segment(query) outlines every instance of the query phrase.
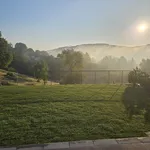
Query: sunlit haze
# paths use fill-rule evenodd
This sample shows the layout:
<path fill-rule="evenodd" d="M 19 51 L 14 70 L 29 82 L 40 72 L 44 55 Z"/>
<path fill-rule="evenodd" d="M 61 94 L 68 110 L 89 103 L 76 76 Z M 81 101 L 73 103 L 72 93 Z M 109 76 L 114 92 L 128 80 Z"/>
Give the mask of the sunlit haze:
<path fill-rule="evenodd" d="M 146 24 L 142 24 L 138 25 L 138 28 L 137 28 L 139 32 L 146 32 L 147 28 L 148 30 L 148 25 Z"/>
<path fill-rule="evenodd" d="M 150 23 L 150 0 L 0 0 L 0 30 L 6 39 L 13 44 L 17 42 L 21 42 L 25 43 L 28 47 L 32 47 L 34 49 L 44 50 L 48 50 L 62 46 L 66 46 L 82 44 L 97 43 L 104 43 L 122 45 L 142 45 L 150 43 L 150 38 L 148 38 L 150 32 L 148 26 Z"/>

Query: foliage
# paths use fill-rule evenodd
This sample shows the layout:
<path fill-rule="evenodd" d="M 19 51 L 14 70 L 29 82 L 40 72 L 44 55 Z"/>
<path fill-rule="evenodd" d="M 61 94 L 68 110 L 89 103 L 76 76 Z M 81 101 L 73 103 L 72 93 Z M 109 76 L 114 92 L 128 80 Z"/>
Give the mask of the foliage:
<path fill-rule="evenodd" d="M 9 45 L 6 40 L 2 37 L 0 35 L 0 68 L 4 68 L 8 67 L 8 65 L 12 62 L 13 58 L 12 54 L 10 54 L 12 53 L 8 51 L 8 45 Z"/>
<path fill-rule="evenodd" d="M 77 51 L 69 50 L 67 50 L 63 51 L 60 55 L 59 53 L 57 57 L 60 58 L 63 64 L 63 68 L 69 71 L 69 73 L 61 79 L 61 83 L 68 84 L 82 83 L 81 82 L 81 74 L 79 73 L 73 73 L 71 72 L 75 70 L 76 71 L 77 71 L 83 68 L 83 54 L 81 52 Z M 89 59 L 87 53 L 85 56 L 87 57 L 85 58 Z M 86 60 L 88 61 L 90 60 L 88 60 Z"/>
<path fill-rule="evenodd" d="M 4 86 L 8 86 L 11 85 L 8 81 L 4 80 L 3 79 L 0 83 L 0 85 Z"/>
<path fill-rule="evenodd" d="M 123 98 L 123 103 L 130 118 L 132 118 L 132 116 L 137 114 L 141 112 L 142 111 L 144 111 L 145 120 L 146 122 L 150 122 L 150 89 L 150 78 L 148 74 L 144 72 L 137 68 L 130 72 L 128 78 L 129 78 L 129 82 L 133 84 L 133 87 L 131 88 L 127 88 L 124 93 Z M 140 84 L 141 87 L 136 87 L 137 83 Z"/>
<path fill-rule="evenodd" d="M 61 84 L 81 84 L 82 80 L 81 82 L 81 75 L 83 74 L 74 72 L 68 72 L 70 73 L 66 73 L 68 74 L 64 76 L 61 81 Z"/>
<path fill-rule="evenodd" d="M 15 69 L 11 67 L 10 68 L 9 66 L 8 71 L 12 72 L 16 72 L 16 69 Z"/>
<path fill-rule="evenodd" d="M 123 94 L 122 100 L 127 112 L 129 118 L 131 119 L 133 115 L 137 115 L 141 113 L 145 108 L 147 106 L 148 94 L 143 88 L 139 88 L 129 87 L 127 88 L 126 88 Z"/>
<path fill-rule="evenodd" d="M 39 61 L 41 62 L 38 62 L 35 64 L 34 69 L 35 76 L 38 80 L 38 82 L 41 78 L 44 82 L 45 85 L 48 78 L 48 69 L 47 64 L 43 61 Z"/>
<path fill-rule="evenodd" d="M 133 84 L 133 87 L 135 87 L 137 83 L 139 83 L 142 72 L 141 71 L 139 68 L 135 68 L 137 69 L 132 69 L 134 70 L 130 72 L 128 76 L 128 82 Z"/>
<path fill-rule="evenodd" d="M 136 63 L 134 59 L 132 57 L 132 60 L 128 60 L 124 57 L 122 56 L 119 58 L 114 57 L 110 56 L 104 56 L 106 57 L 102 58 L 103 59 L 99 62 L 97 67 L 100 69 L 108 69 L 112 70 L 114 69 L 123 70 L 127 70 L 125 69 L 129 70 L 132 69 L 136 67 Z"/>
<path fill-rule="evenodd" d="M 5 78 L 8 78 L 6 79 L 17 81 L 17 76 L 12 72 L 7 72 L 7 75 L 6 73 Z"/>
<path fill-rule="evenodd" d="M 73 70 L 78 70 L 83 68 L 83 56 L 81 52 L 72 50 L 67 50 L 63 51 L 60 55 L 59 53 L 57 57 L 61 59 L 64 65 L 64 68 L 70 71 Z"/>
<path fill-rule="evenodd" d="M 35 87 L 27 86 L 18 86 L 0 87 L 0 116 L 1 120 L 0 125 L 0 146 L 14 146 L 28 144 L 34 144 L 65 141 L 71 141 L 87 139 L 91 140 L 107 138 L 115 138 L 141 136 L 145 136 L 145 132 L 149 130 L 150 126 L 149 124 L 144 125 L 144 119 L 142 115 L 136 116 L 130 121 L 124 113 L 124 108 L 121 102 L 121 97 L 126 87 L 124 86 L 121 87 L 114 98 L 110 101 L 109 99 L 119 86 L 119 85 L 99 85 L 59 85 L 55 86 L 33 86 Z"/>
<path fill-rule="evenodd" d="M 150 64 L 150 59 L 142 59 L 142 62 L 140 63 L 140 67 L 143 72 L 150 73 L 150 66 L 149 68 Z"/>

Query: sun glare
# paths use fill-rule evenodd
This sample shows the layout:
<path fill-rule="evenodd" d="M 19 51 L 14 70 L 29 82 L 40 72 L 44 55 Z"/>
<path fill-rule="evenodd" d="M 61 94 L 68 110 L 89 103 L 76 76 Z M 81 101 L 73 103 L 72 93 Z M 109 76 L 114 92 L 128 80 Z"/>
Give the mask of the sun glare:
<path fill-rule="evenodd" d="M 137 28 L 138 32 L 144 32 L 148 29 L 148 25 L 146 24 L 140 24 L 140 26 L 139 24 Z"/>

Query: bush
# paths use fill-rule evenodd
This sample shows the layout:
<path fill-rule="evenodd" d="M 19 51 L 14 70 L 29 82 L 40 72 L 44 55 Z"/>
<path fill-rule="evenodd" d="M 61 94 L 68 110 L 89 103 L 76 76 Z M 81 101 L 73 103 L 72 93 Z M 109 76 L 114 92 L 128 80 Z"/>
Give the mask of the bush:
<path fill-rule="evenodd" d="M 60 84 L 81 84 L 81 73 L 70 73 L 68 74 L 61 79 Z"/>
<path fill-rule="evenodd" d="M 144 112 L 144 117 L 146 122 L 150 122 L 150 76 L 146 73 L 137 68 L 130 72 L 128 78 L 129 82 L 133 84 L 133 87 L 128 87 L 124 92 L 122 100 L 126 110 L 129 116 L 129 118 L 132 118 L 133 115 L 137 115 L 141 113 L 142 112 Z M 139 87 L 135 86 L 138 84 L 141 86 Z"/>
<path fill-rule="evenodd" d="M 8 81 L 4 80 L 2 80 L 1 83 L 2 86 L 7 86 L 11 85 Z"/>
<path fill-rule="evenodd" d="M 7 79 L 17 81 L 17 77 L 14 73 L 10 72 L 9 72 L 5 75 L 5 79 L 6 77 Z"/>
<path fill-rule="evenodd" d="M 135 87 L 138 82 L 139 84 L 139 80 L 141 79 L 139 79 L 142 73 L 143 72 L 139 69 L 137 68 L 133 70 L 129 73 L 128 78 L 128 82 L 133 84 L 133 87 Z"/>
<path fill-rule="evenodd" d="M 11 67 L 10 68 L 9 66 L 8 71 L 12 72 L 16 72 L 16 69 L 15 69 Z"/>
<path fill-rule="evenodd" d="M 144 110 L 147 104 L 148 97 L 149 97 L 147 92 L 142 88 L 139 88 L 129 87 L 127 88 L 126 88 L 123 94 L 122 101 L 124 105 L 128 115 L 130 119 L 131 119 L 133 115 L 137 115 L 141 113 L 142 110 Z"/>
<path fill-rule="evenodd" d="M 31 86 L 35 86 L 35 83 L 27 83 L 24 85 Z"/>

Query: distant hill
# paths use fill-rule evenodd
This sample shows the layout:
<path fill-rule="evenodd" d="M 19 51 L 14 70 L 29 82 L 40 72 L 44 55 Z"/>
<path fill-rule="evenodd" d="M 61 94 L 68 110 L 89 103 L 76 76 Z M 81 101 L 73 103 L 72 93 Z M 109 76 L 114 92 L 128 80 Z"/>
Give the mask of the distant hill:
<path fill-rule="evenodd" d="M 102 43 L 99 43 L 95 44 L 84 44 L 80 45 L 72 46 L 61 47 L 56 49 L 50 50 L 48 52 L 50 55 L 57 56 L 57 54 L 62 52 L 64 50 L 72 50 L 79 51 L 84 52 L 82 53 L 88 52 L 90 56 L 94 58 L 98 61 L 103 57 L 106 56 L 110 55 L 116 57 L 124 56 L 125 57 L 129 59 L 133 58 L 136 59 L 137 62 L 141 60 L 143 58 L 150 58 L 150 44 L 146 45 L 138 46 L 125 46 L 113 45 Z"/>

